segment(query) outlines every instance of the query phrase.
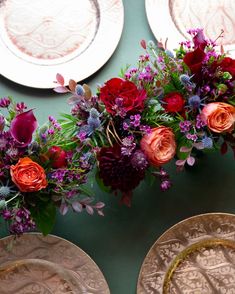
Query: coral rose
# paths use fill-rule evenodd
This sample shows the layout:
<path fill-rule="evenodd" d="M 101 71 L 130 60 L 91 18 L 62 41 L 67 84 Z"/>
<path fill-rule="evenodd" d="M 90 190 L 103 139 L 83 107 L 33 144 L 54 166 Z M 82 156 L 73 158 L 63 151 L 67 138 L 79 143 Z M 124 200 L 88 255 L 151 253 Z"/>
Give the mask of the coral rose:
<path fill-rule="evenodd" d="M 100 88 L 100 99 L 105 105 L 106 109 L 110 114 L 115 115 L 119 115 L 123 116 L 127 113 L 134 113 L 141 112 L 144 108 L 144 100 L 146 99 L 147 95 L 145 90 L 139 90 L 133 82 L 121 79 L 122 78 L 113 78 L 106 82 L 104 86 Z"/>
<path fill-rule="evenodd" d="M 16 165 L 12 165 L 10 168 L 10 172 L 12 180 L 22 193 L 23 192 L 35 192 L 40 190 L 44 188 L 46 188 L 47 184 L 46 175 L 44 169 L 37 163 L 33 161 L 29 158 L 25 157 L 20 159 L 19 160 Z"/>
<path fill-rule="evenodd" d="M 221 102 L 213 102 L 215 103 L 210 103 L 204 106 L 202 110 L 201 115 L 202 120 L 206 123 L 209 129 L 217 133 L 227 132 L 231 132 L 234 128 L 235 118 L 235 107 L 229 104 Z"/>
<path fill-rule="evenodd" d="M 150 163 L 155 166 L 160 166 L 170 161 L 174 156 L 176 152 L 176 146 L 175 137 L 173 132 L 172 129 L 164 126 L 160 126 L 162 127 L 153 128 L 150 134 L 145 135 L 141 140 L 140 144 L 141 148 L 146 155 Z"/>

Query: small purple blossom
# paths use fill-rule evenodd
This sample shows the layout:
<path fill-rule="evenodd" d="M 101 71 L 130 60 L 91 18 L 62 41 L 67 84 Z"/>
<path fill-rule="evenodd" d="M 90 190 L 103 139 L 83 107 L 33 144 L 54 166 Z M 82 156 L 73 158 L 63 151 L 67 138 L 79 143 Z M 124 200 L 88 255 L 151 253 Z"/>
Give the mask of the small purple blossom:
<path fill-rule="evenodd" d="M 169 190 L 172 185 L 170 181 L 168 180 L 163 180 L 160 185 L 160 187 L 163 192 Z"/>
<path fill-rule="evenodd" d="M 137 115 L 131 115 L 130 117 L 130 121 L 131 119 L 130 124 L 131 126 L 136 127 L 140 126 L 141 115 L 139 114 L 135 114 Z"/>
<path fill-rule="evenodd" d="M 186 120 L 185 121 L 181 121 L 179 124 L 180 130 L 182 133 L 186 133 L 187 132 L 191 129 L 192 123 L 190 121 Z"/>
<path fill-rule="evenodd" d="M 134 168 L 138 170 L 144 170 L 148 167 L 148 163 L 146 155 L 144 154 L 142 150 L 136 150 L 132 156 L 131 159 L 131 163 Z"/>
<path fill-rule="evenodd" d="M 132 136 L 127 136 L 129 137 L 125 137 L 122 141 L 121 153 L 124 155 L 129 156 L 131 155 L 136 146 L 136 143 L 134 141 L 134 137 Z"/>
<path fill-rule="evenodd" d="M 10 231 L 12 234 L 16 234 L 18 235 L 32 230 L 35 228 L 35 224 L 31 217 L 30 211 L 23 207 L 24 208 L 19 208 L 15 210 L 13 210 L 12 215 L 12 219 L 11 217 L 12 222 L 10 226 Z"/>
<path fill-rule="evenodd" d="M 62 183 L 67 172 L 67 170 L 63 169 L 58 169 L 54 171 L 51 173 L 51 178 L 57 181 L 58 183 Z"/>
<path fill-rule="evenodd" d="M 141 131 L 145 134 L 151 134 L 152 131 L 150 126 L 146 125 L 140 125 L 139 130 L 140 128 L 140 132 Z"/>
<path fill-rule="evenodd" d="M 8 108 L 8 106 L 9 106 L 11 102 L 9 98 L 8 97 L 4 97 L 0 99 L 0 107 L 3 108 Z"/>
<path fill-rule="evenodd" d="M 129 128 L 129 124 L 128 123 L 124 121 L 123 124 L 123 128 L 124 130 L 128 130 Z"/>
<path fill-rule="evenodd" d="M 206 123 L 201 119 L 201 115 L 199 115 L 201 114 L 197 115 L 196 120 L 196 128 L 198 129 L 202 129 L 205 125 L 206 127 Z"/>
<path fill-rule="evenodd" d="M 25 112 L 23 111 L 27 109 L 27 105 L 23 102 L 19 102 L 21 103 L 17 103 L 15 108 L 17 112 L 18 113 L 20 113 Z"/>
<path fill-rule="evenodd" d="M 48 129 L 47 133 L 48 131 L 48 135 L 54 135 L 55 132 L 54 129 Z"/>
<path fill-rule="evenodd" d="M 186 133 L 186 138 L 193 141 L 194 142 L 196 142 L 198 138 L 197 134 L 192 134 L 188 133 L 187 135 Z"/>

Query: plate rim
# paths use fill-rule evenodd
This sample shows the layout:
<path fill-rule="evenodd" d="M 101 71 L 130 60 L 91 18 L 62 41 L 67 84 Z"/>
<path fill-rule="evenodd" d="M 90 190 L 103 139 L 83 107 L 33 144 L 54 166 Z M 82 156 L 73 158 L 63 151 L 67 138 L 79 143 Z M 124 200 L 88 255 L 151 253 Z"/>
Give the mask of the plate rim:
<path fill-rule="evenodd" d="M 163 231 L 163 232 L 154 242 L 150 247 L 142 262 L 140 267 L 137 281 L 136 294 L 141 294 L 140 289 L 140 285 L 143 267 L 144 267 L 145 261 L 151 253 L 158 242 L 166 235 L 176 227 L 182 225 L 182 224 L 191 220 L 196 219 L 201 217 L 212 216 L 224 216 L 233 217 L 235 221 L 235 214 L 231 213 L 221 212 L 208 212 L 206 213 L 202 213 L 187 217 L 174 224 L 167 229 Z"/>
<path fill-rule="evenodd" d="M 162 39 L 163 43 L 167 39 L 168 48 L 167 49 L 171 50 L 179 48 L 179 43 L 185 40 L 191 40 L 190 36 L 187 38 L 177 29 L 172 19 L 168 9 L 169 5 L 168 4 L 170 0 L 145 0 L 145 10 L 147 18 L 148 23 L 153 34 L 157 41 Z M 235 43 L 233 44 L 224 46 L 225 51 L 231 52 L 227 54 L 234 58 L 235 52 Z M 217 46 L 215 50 L 220 51 L 220 46 Z M 162 24 L 164 21 L 164 27 Z M 169 37 L 167 33 L 171 35 Z M 192 28 L 187 28 L 190 29 Z"/>
<path fill-rule="evenodd" d="M 95 73 L 105 65 L 114 53 L 118 46 L 122 35 L 124 24 L 124 6 L 122 0 L 96 0 L 100 10 L 100 21 L 99 26 L 92 42 L 80 55 L 62 64 L 48 65 L 33 64 L 16 56 L 10 49 L 9 50 L 0 36 L 0 55 L 4 57 L 0 71 L 0 75 L 20 85 L 38 89 L 51 89 L 56 86 L 54 82 L 57 73 L 61 73 L 65 78 L 65 84 L 68 85 L 69 79 L 73 77 L 77 82 L 82 81 Z M 107 46 L 103 46 L 106 39 Z M 112 17 L 114 12 L 116 18 Z M 87 66 L 87 59 L 89 62 L 89 66 Z M 0 22 L 2 17 L 0 13 Z M 25 70 L 22 71 L 22 66 Z M 36 71 L 37 73 L 33 75 Z"/>
<path fill-rule="evenodd" d="M 56 240 L 65 242 L 71 247 L 73 247 L 86 257 L 89 262 L 93 264 L 99 272 L 100 275 L 105 283 L 106 288 L 105 291 L 108 291 L 104 293 L 106 294 L 110 294 L 110 289 L 107 281 L 105 276 L 103 272 L 96 262 L 91 258 L 92 257 L 77 245 L 70 241 L 64 238 L 53 234 L 49 234 L 45 236 L 42 233 L 38 232 L 27 232 L 20 236 L 19 237 L 19 238 L 24 236 L 36 236 L 41 238 L 41 239 L 45 237 L 45 238 L 50 237 L 54 238 Z M 2 238 L 0 238 L 0 244 L 7 241 L 8 239 L 10 240 L 14 240 L 14 235 L 9 235 Z M 76 271 L 69 268 L 64 267 L 66 271 L 74 271 L 75 274 L 76 272 Z M 58 265 L 63 267 L 64 266 L 62 264 L 58 263 Z M 54 261 L 47 260 L 46 261 L 52 262 Z M 9 261 L 14 261 L 15 259 L 13 259 Z M 29 258 L 32 259 L 36 259 L 34 258 Z M 18 258 L 16 259 L 18 260 L 20 259 Z M 43 260 L 46 260 L 44 259 L 40 258 Z M 4 261 L 3 266 L 5 263 Z M 1 266 L 1 262 L 0 264 Z"/>

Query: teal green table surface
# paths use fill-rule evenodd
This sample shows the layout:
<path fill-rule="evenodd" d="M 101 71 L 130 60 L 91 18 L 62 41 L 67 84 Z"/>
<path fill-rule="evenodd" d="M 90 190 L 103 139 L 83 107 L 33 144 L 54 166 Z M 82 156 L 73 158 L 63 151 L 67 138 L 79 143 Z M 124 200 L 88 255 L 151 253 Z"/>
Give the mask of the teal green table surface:
<path fill-rule="evenodd" d="M 129 294 L 136 293 L 137 280 L 141 265 L 150 247 L 163 232 L 171 226 L 181 220 L 194 215 L 209 212 L 222 212 L 235 213 L 235 166 L 232 151 L 223 156 L 218 153 L 209 154 L 202 157 L 195 167 L 188 169 L 181 173 L 177 173 L 174 164 L 169 165 L 168 169 L 172 175 L 173 187 L 165 193 L 161 192 L 157 182 L 151 186 L 147 183 L 143 182 L 135 191 L 131 208 L 120 206 L 117 198 L 113 195 L 106 194 L 95 187 L 96 198 L 106 203 L 105 217 L 91 216 L 84 213 L 80 214 L 70 213 L 63 217 L 58 214 L 57 221 L 52 233 L 56 235 L 67 239 L 76 244 L 92 257 L 102 271 L 109 285 L 112 294 Z M 125 18 L 124 30 L 118 46 L 111 58 L 101 69 L 92 76 L 84 81 L 94 90 L 98 84 L 118 75 L 120 68 L 128 64 L 135 65 L 142 50 L 139 44 L 141 39 L 154 40 L 154 37 L 150 30 L 145 12 L 144 0 L 124 0 Z M 45 122 L 50 114 L 56 116 L 62 112 L 69 112 L 69 107 L 66 103 L 67 96 L 57 94 L 50 90 L 43 90 L 24 87 L 8 80 L 0 75 L 0 96 L 12 96 L 18 101 L 23 101 L 34 109 L 40 123 Z M 1 226 L 1 238 L 7 234 L 2 224 Z M 4 60 L 4 56 L 0 56 L 0 66 Z"/>

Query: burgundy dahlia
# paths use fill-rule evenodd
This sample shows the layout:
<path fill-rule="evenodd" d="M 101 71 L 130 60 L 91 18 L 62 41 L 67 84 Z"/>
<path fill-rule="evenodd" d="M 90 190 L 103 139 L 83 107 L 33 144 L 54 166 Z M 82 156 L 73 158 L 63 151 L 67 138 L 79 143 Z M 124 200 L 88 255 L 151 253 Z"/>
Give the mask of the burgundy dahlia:
<path fill-rule="evenodd" d="M 116 144 L 112 147 L 102 147 L 98 155 L 99 169 L 99 176 L 103 181 L 105 186 L 109 186 L 114 191 L 121 191 L 123 195 L 121 201 L 127 205 L 131 205 L 130 204 L 131 193 L 134 188 L 138 186 L 138 185 L 145 175 L 145 169 L 139 170 L 133 167 L 131 161 L 131 157 L 122 154 L 120 146 Z"/>

